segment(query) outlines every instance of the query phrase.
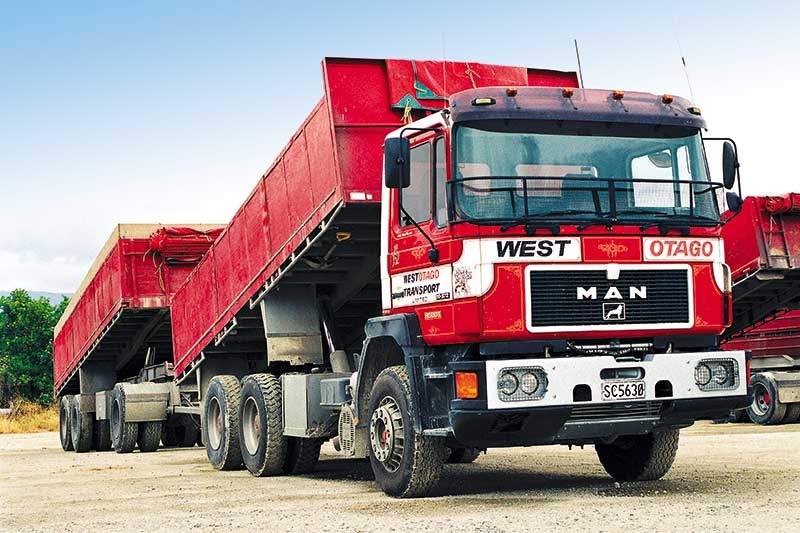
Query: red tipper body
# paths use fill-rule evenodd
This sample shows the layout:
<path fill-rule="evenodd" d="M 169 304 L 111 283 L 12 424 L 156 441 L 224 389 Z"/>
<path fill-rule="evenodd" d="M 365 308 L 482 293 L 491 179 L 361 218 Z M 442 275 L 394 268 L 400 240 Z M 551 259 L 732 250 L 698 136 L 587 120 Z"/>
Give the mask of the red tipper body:
<path fill-rule="evenodd" d="M 781 196 L 758 196 L 745 198 L 742 210 L 723 227 L 727 261 L 731 269 L 734 286 L 734 323 L 725 334 L 730 338 L 724 345 L 726 349 L 752 349 L 754 357 L 773 355 L 794 355 L 800 353 L 800 313 L 788 311 L 800 307 L 800 193 L 791 193 Z"/>
<path fill-rule="evenodd" d="M 195 266 L 204 249 L 208 248 L 220 230 L 219 226 L 202 225 L 178 229 L 190 242 L 188 247 L 181 245 L 183 239 L 167 239 L 163 248 L 157 250 L 151 247 L 151 235 L 174 235 L 173 229 L 147 224 L 127 224 L 117 226 L 105 245 L 55 328 L 54 335 L 54 385 L 57 393 L 69 385 L 82 361 L 116 357 L 136 335 L 139 328 L 147 326 L 156 315 L 155 311 L 168 309 L 170 298 Z M 198 247 L 194 239 L 202 239 L 203 245 Z M 164 347 L 168 354 L 171 347 L 168 342 Z M 189 254 L 194 260 L 186 260 L 187 248 Z"/>
<path fill-rule="evenodd" d="M 353 218 L 363 211 L 365 223 L 378 225 L 382 182 L 383 142 L 386 135 L 408 121 L 418 119 L 446 105 L 445 95 L 479 86 L 506 85 L 577 86 L 575 73 L 473 63 L 428 61 L 352 59 L 328 58 L 322 64 L 324 87 L 323 96 L 277 159 L 264 174 L 221 236 L 173 299 L 172 310 L 176 375 L 180 375 L 248 304 L 253 305 L 265 288 L 282 277 L 297 258 L 298 251 L 326 221 Z M 376 234 L 373 262 L 379 259 Z"/>

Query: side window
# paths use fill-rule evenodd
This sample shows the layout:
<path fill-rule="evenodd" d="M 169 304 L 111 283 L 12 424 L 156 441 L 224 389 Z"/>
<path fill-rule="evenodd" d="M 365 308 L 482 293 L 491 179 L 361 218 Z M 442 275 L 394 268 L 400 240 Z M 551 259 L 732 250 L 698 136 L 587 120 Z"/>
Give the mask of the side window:
<path fill-rule="evenodd" d="M 435 158 L 435 219 L 437 226 L 441 227 L 446 225 L 448 217 L 447 206 L 446 167 L 446 161 L 445 142 L 443 137 L 439 137 L 435 142 L 434 146 Z"/>
<path fill-rule="evenodd" d="M 431 143 L 425 143 L 411 149 L 410 187 L 401 190 L 402 204 L 404 209 L 416 222 L 421 223 L 431 219 Z M 411 221 L 401 212 L 401 226 L 413 225 Z"/>

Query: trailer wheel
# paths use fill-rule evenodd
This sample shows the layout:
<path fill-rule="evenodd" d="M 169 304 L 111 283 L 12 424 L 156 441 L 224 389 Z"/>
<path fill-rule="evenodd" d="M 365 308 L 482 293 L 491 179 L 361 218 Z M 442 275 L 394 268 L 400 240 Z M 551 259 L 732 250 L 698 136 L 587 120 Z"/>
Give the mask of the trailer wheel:
<path fill-rule="evenodd" d="M 111 432 L 112 446 L 117 453 L 130 453 L 134 450 L 138 436 L 138 423 L 125 422 L 125 397 L 124 390 L 120 387 L 115 387 L 112 392 L 111 411 Z"/>
<path fill-rule="evenodd" d="M 383 370 L 376 379 L 371 390 L 368 408 L 369 418 L 370 461 L 377 483 L 385 493 L 397 497 L 416 497 L 428 495 L 437 484 L 441 476 L 446 450 L 444 438 L 425 436 L 416 432 L 414 426 L 415 400 L 411 393 L 409 377 L 405 366 L 394 366 Z"/>
<path fill-rule="evenodd" d="M 241 452 L 239 442 L 239 409 L 241 390 L 240 382 L 235 376 L 227 375 L 222 375 L 213 377 L 206 392 L 204 405 L 203 428 L 203 438 L 209 460 L 214 468 L 220 470 L 231 470 L 238 469 L 242 464 Z"/>
<path fill-rule="evenodd" d="M 84 453 L 90 451 L 92 442 L 93 432 L 93 413 L 82 413 L 80 409 L 80 395 L 77 395 L 72 398 L 71 407 L 70 426 L 73 448 L 78 453 Z"/>
<path fill-rule="evenodd" d="M 452 464 L 466 464 L 471 463 L 477 460 L 481 453 L 481 449 L 470 447 L 464 448 L 451 448 L 448 456 L 446 462 Z"/>
<path fill-rule="evenodd" d="M 787 405 L 778 400 L 777 388 L 772 379 L 765 375 L 760 373 L 754 375 L 751 380 L 751 384 L 753 388 L 753 400 L 747 411 L 751 421 L 757 424 L 768 425 L 780 424 L 784 420 L 786 413 Z"/>
<path fill-rule="evenodd" d="M 242 459 L 248 471 L 255 476 L 274 475 L 283 472 L 287 449 L 287 439 L 283 434 L 281 386 L 278 378 L 270 374 L 255 374 L 243 378 L 241 402 L 239 409 L 239 434 Z"/>
<path fill-rule="evenodd" d="M 195 421 L 192 415 L 184 414 L 177 414 L 169 418 L 163 425 L 161 437 L 161 442 L 164 447 L 194 447 L 198 439 L 198 422 Z"/>
<path fill-rule="evenodd" d="M 796 423 L 800 420 L 800 403 L 792 403 L 788 404 L 786 413 L 783 422 L 787 424 Z"/>
<path fill-rule="evenodd" d="M 60 401 L 59 408 L 59 433 L 61 446 L 64 451 L 74 451 L 72 440 L 70 426 L 71 412 L 71 404 L 72 396 L 63 396 Z"/>
<path fill-rule="evenodd" d="M 112 442 L 111 444 L 110 425 L 110 420 L 94 420 L 94 432 L 93 436 L 92 449 L 102 452 L 111 450 Z"/>
<path fill-rule="evenodd" d="M 139 423 L 137 443 L 141 452 L 146 453 L 154 452 L 158 449 L 161 439 L 162 425 L 162 421 L 149 421 Z"/>
<path fill-rule="evenodd" d="M 161 436 L 161 443 L 163 447 L 173 447 L 177 446 L 178 441 L 177 434 L 177 430 L 176 426 L 168 422 L 163 424 Z"/>
<path fill-rule="evenodd" d="M 283 467 L 283 471 L 287 474 L 303 474 L 312 472 L 318 462 L 322 443 L 321 439 L 308 438 L 288 437 L 286 456 Z"/>
<path fill-rule="evenodd" d="M 610 444 L 597 443 L 595 447 L 599 459 L 608 474 L 618 481 L 640 481 L 660 479 L 668 472 L 674 461 L 679 443 L 679 429 L 670 429 L 665 431 L 645 435 L 625 436 L 620 437 Z"/>

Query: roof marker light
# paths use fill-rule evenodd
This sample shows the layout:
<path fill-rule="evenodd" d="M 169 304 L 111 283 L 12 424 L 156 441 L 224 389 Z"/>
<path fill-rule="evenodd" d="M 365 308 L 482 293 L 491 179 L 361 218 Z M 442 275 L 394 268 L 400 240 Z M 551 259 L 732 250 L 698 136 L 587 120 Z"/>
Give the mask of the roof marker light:
<path fill-rule="evenodd" d="M 518 88 L 516 87 L 508 87 L 506 90 L 506 92 L 507 96 L 512 97 L 516 96 L 518 93 Z"/>
<path fill-rule="evenodd" d="M 488 97 L 485 97 L 481 98 L 475 98 L 471 101 L 473 106 L 488 105 L 494 105 L 496 102 L 494 98 Z"/>
<path fill-rule="evenodd" d="M 668 94 L 664 94 L 661 100 L 663 104 L 668 105 L 672 104 L 674 100 L 674 96 Z"/>
<path fill-rule="evenodd" d="M 624 92 L 619 90 L 615 90 L 612 95 L 612 99 L 619 101 L 623 99 L 624 97 Z"/>
<path fill-rule="evenodd" d="M 686 109 L 692 114 L 697 115 L 701 115 L 701 111 L 699 107 L 693 106 Z"/>
<path fill-rule="evenodd" d="M 574 94 L 574 89 L 572 88 L 562 88 L 562 97 L 567 98 L 571 98 Z"/>

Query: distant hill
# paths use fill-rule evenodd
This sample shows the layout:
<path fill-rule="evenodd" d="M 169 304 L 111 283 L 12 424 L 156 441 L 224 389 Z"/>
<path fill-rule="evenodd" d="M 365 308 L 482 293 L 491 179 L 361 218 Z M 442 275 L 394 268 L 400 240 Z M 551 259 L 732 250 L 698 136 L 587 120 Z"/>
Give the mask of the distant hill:
<path fill-rule="evenodd" d="M 73 295 L 69 294 L 56 293 L 41 291 L 27 291 L 31 298 L 36 299 L 43 297 L 48 299 L 52 305 L 58 304 L 61 300 L 64 295 L 69 298 Z M 0 291 L 0 296 L 9 296 L 11 292 L 5 291 Z"/>

